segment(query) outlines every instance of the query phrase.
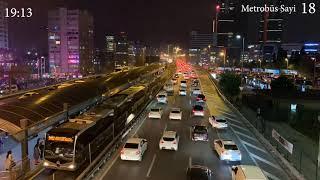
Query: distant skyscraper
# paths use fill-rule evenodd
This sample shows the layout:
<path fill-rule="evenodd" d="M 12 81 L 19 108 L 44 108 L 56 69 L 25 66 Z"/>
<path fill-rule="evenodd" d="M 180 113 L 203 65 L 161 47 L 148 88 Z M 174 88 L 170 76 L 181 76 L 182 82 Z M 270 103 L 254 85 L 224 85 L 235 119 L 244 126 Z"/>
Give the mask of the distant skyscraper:
<path fill-rule="evenodd" d="M 71 75 L 78 74 L 87 74 L 93 71 L 93 59 L 94 55 L 93 38 L 93 18 L 87 11 L 75 10 L 69 10 L 65 8 L 60 8 L 58 9 L 49 11 L 48 16 L 48 32 L 49 54 L 49 58 L 50 72 L 58 74 L 67 74 Z"/>
<path fill-rule="evenodd" d="M 5 11 L 4 11 L 8 6 L 8 4 L 6 2 L 2 1 L 0 1 L 0 10 L 1 8 L 0 15 L 0 49 L 7 49 L 9 48 L 8 37 L 8 18 L 5 17 Z"/>
<path fill-rule="evenodd" d="M 106 38 L 106 52 L 109 53 L 114 53 L 116 48 L 115 40 L 115 36 L 111 35 L 107 35 L 105 36 Z"/>
<path fill-rule="evenodd" d="M 121 33 L 116 36 L 116 45 L 115 62 L 117 64 L 123 64 L 127 63 L 129 59 L 128 52 L 129 44 L 127 36 L 128 35 L 124 32 L 119 32 Z"/>
<path fill-rule="evenodd" d="M 273 62 L 276 58 L 277 60 L 277 53 L 281 43 L 282 43 L 283 27 L 283 17 L 281 13 L 277 12 L 266 12 L 261 14 L 260 18 L 259 31 L 259 42 L 262 46 L 263 57 L 264 61 L 269 62 Z M 280 6 L 282 4 L 282 0 L 265 0 L 264 3 L 268 5 Z"/>
<path fill-rule="evenodd" d="M 200 33 L 196 31 L 192 31 L 190 35 L 190 49 L 199 49 L 208 48 L 209 44 L 212 48 L 215 44 L 214 43 L 214 34 L 212 33 Z"/>

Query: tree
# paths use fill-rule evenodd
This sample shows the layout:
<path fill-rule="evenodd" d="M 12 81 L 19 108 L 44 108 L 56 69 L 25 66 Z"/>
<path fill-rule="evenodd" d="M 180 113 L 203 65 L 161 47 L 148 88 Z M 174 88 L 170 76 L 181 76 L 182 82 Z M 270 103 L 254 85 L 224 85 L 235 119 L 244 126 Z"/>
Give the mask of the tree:
<path fill-rule="evenodd" d="M 240 76 L 234 73 L 230 72 L 226 72 L 221 75 L 221 80 L 220 78 L 219 84 L 222 90 L 227 96 L 228 97 L 233 98 L 238 95 L 239 95 L 240 92 L 241 78 Z"/>
<path fill-rule="evenodd" d="M 280 76 L 280 77 L 276 79 L 271 82 L 271 88 L 272 96 L 277 97 L 281 96 L 285 96 L 290 95 L 293 91 L 294 93 L 295 88 L 293 82 L 285 76 Z"/>

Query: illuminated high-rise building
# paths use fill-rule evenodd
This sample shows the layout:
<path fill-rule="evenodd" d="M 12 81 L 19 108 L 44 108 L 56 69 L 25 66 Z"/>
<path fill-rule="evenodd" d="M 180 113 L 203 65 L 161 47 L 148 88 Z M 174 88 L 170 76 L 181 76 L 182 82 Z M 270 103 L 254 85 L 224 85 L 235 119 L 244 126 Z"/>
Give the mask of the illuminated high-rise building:
<path fill-rule="evenodd" d="M 93 72 L 93 60 L 94 56 L 93 37 L 93 18 L 87 11 L 75 10 L 71 10 L 64 8 L 60 8 L 58 9 L 49 11 L 48 16 L 48 32 L 49 54 L 49 58 L 50 72 L 59 75 L 65 74 L 66 75 L 75 75 L 80 74 L 85 75 Z"/>
<path fill-rule="evenodd" d="M 1 8 L 0 15 L 0 49 L 7 49 L 9 48 L 8 35 L 8 18 L 6 18 L 4 13 L 5 13 L 4 9 L 8 7 L 8 4 L 6 2 L 2 1 L 0 1 L 0 10 Z"/>

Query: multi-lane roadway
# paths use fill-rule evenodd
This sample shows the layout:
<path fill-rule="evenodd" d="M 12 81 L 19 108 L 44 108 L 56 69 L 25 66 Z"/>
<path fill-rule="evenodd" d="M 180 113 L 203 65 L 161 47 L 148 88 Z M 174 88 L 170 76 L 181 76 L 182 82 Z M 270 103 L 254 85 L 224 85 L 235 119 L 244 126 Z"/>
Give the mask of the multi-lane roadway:
<path fill-rule="evenodd" d="M 208 76 L 204 71 L 197 71 L 200 81 L 201 89 L 206 96 L 207 102 L 204 117 L 193 117 L 191 114 L 194 97 L 190 95 L 190 83 L 189 81 L 187 96 L 178 96 L 179 82 L 174 88 L 175 92 L 173 96 L 168 96 L 168 104 L 159 105 L 155 99 L 149 107 L 156 106 L 160 106 L 165 110 L 162 119 L 150 119 L 143 116 L 144 120 L 140 127 L 129 136 L 144 138 L 148 140 L 148 148 L 141 162 L 122 161 L 119 156 L 121 148 L 118 150 L 104 168 L 100 170 L 98 179 L 111 179 L 115 180 L 134 179 L 162 179 L 173 180 L 186 179 L 186 170 L 189 165 L 203 165 L 208 167 L 213 170 L 215 179 L 231 179 L 231 163 L 221 162 L 213 149 L 213 140 L 219 138 L 226 139 L 230 139 L 236 142 L 242 154 L 242 159 L 241 164 L 257 165 L 264 171 L 265 175 L 271 179 L 278 180 L 284 180 L 289 179 L 277 163 L 269 154 L 261 144 L 249 130 L 244 126 L 240 115 L 232 111 L 219 95 Z M 178 151 L 159 150 L 159 141 L 164 130 L 173 130 L 178 132 L 180 138 Z M 191 140 L 191 125 L 200 124 L 208 126 L 209 132 L 209 142 L 195 142 Z M 229 128 L 225 130 L 217 130 L 212 128 L 208 122 L 209 115 L 218 115 L 223 116 L 228 120 Z M 181 121 L 169 120 L 170 109 L 175 107 L 181 108 L 183 112 Z"/>

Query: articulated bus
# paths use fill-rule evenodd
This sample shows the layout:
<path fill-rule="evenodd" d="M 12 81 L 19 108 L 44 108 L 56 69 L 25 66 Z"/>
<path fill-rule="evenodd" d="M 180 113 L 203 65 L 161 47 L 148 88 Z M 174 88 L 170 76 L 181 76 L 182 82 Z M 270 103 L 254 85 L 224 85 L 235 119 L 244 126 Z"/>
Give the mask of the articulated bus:
<path fill-rule="evenodd" d="M 99 154 L 126 126 L 143 108 L 141 107 L 148 102 L 148 97 L 146 97 L 145 86 L 133 86 L 109 98 L 103 102 L 92 108 L 83 114 L 67 121 L 50 130 L 46 134 L 44 160 L 44 167 L 51 169 L 65 170 L 70 171 L 75 171 L 84 166 L 87 165 L 96 158 Z"/>

